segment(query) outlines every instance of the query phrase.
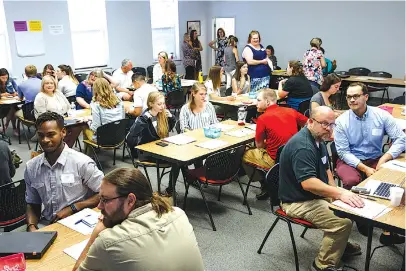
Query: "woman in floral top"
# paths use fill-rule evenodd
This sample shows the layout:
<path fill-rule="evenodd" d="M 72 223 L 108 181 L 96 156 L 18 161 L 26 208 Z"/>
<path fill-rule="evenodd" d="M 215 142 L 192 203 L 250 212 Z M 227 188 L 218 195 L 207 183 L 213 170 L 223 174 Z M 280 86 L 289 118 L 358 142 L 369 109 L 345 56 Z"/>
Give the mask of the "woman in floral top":
<path fill-rule="evenodd" d="M 209 43 L 209 47 L 216 51 L 216 56 L 215 65 L 219 65 L 219 66 L 223 67 L 225 63 L 224 62 L 224 51 L 227 46 L 228 42 L 228 40 L 225 34 L 225 32 L 223 28 L 219 28 L 217 31 L 217 39 L 214 40 Z M 217 42 L 217 46 L 218 47 L 214 46 Z"/>
<path fill-rule="evenodd" d="M 190 37 L 188 33 L 184 33 L 184 41 L 181 48 L 182 48 L 183 58 L 183 66 L 184 64 L 186 74 L 185 75 L 185 79 L 195 80 L 195 67 L 196 57 L 193 48 L 190 44 Z"/>
<path fill-rule="evenodd" d="M 165 65 L 165 74 L 162 75 L 162 91 L 166 97 L 170 92 L 175 91 L 182 91 L 180 76 L 176 73 L 176 66 L 174 62 L 168 59 Z"/>
<path fill-rule="evenodd" d="M 322 70 L 326 65 L 325 59 L 323 54 L 320 48 L 322 42 L 320 38 L 313 38 L 310 42 L 311 48 L 305 52 L 303 60 L 303 70 L 305 75 L 310 82 L 312 86 L 319 90 L 321 85 L 323 81 L 323 75 Z"/>

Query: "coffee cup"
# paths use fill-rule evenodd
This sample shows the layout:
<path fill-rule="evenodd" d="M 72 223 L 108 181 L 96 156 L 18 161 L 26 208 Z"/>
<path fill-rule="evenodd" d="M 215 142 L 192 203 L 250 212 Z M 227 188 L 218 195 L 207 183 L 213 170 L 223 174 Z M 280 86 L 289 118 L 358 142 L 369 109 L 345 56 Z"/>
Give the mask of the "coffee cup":
<path fill-rule="evenodd" d="M 404 189 L 400 187 L 391 187 L 390 190 L 390 201 L 392 206 L 395 207 L 399 206 L 403 195 L 404 193 Z"/>

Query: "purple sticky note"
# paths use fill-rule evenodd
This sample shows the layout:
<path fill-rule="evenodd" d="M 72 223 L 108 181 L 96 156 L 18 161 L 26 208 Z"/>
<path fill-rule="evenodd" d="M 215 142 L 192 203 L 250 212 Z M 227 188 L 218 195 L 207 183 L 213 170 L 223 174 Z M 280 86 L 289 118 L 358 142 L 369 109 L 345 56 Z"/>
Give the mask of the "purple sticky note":
<path fill-rule="evenodd" d="M 27 31 L 28 31 L 27 24 L 27 22 L 25 21 L 14 21 L 14 27 L 16 32 Z"/>

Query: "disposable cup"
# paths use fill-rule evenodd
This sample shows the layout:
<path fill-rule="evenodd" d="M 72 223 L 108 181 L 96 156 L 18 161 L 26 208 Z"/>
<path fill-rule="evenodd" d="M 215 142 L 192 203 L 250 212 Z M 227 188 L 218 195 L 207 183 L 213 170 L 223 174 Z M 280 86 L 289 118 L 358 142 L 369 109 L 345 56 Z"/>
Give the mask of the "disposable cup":
<path fill-rule="evenodd" d="M 390 201 L 392 206 L 395 207 L 399 206 L 404 192 L 404 189 L 400 187 L 391 187 L 390 190 Z"/>

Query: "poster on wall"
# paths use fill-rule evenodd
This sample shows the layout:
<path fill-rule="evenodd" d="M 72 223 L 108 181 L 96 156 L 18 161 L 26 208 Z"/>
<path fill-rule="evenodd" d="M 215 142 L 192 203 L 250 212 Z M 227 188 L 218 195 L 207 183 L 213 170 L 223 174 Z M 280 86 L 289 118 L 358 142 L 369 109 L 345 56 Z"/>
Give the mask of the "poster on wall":
<path fill-rule="evenodd" d="M 49 33 L 52 35 L 62 35 L 64 32 L 63 25 L 49 25 Z"/>
<path fill-rule="evenodd" d="M 45 47 L 43 33 L 42 21 L 36 20 L 31 20 L 29 21 L 14 21 L 14 27 L 16 47 L 17 55 L 20 57 L 29 57 L 43 55 L 45 54 Z"/>
<path fill-rule="evenodd" d="M 187 29 L 189 34 L 192 30 L 196 30 L 198 36 L 201 36 L 201 22 L 199 21 L 187 21 Z"/>

